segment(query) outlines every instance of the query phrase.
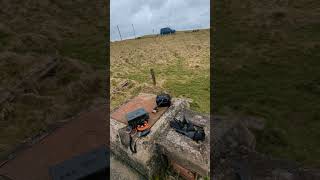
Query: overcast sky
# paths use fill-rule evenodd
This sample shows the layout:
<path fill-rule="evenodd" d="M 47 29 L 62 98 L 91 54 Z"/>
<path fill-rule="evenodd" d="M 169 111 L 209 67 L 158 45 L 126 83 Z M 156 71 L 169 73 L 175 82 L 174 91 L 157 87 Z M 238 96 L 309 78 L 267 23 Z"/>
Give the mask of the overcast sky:
<path fill-rule="evenodd" d="M 111 0 L 110 15 L 110 37 L 112 41 L 117 40 L 121 40 L 117 28 L 118 24 L 123 40 L 134 37 L 132 25 L 133 24 L 137 36 L 146 35 L 148 34 L 159 33 L 160 28 L 169 26 L 170 27 L 177 30 L 196 29 L 209 28 L 210 24 L 210 0 Z"/>

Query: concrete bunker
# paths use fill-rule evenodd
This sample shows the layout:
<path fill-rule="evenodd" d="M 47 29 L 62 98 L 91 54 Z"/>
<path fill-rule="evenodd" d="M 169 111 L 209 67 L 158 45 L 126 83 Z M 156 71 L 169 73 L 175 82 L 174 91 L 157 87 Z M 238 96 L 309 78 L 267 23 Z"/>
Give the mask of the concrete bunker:
<path fill-rule="evenodd" d="M 126 164 L 137 171 L 145 177 L 150 179 L 159 174 L 163 169 L 169 165 L 187 179 L 196 179 L 196 177 L 209 177 L 210 151 L 209 116 L 203 115 L 189 110 L 189 105 L 186 99 L 173 98 L 172 103 L 170 107 L 159 108 L 158 113 L 152 113 L 152 110 L 155 105 L 155 101 L 156 95 L 140 93 L 138 96 L 128 101 L 112 112 L 110 120 L 110 146 L 112 154 L 123 161 Z M 136 142 L 136 148 L 137 152 L 133 153 L 128 146 L 123 130 L 127 125 L 125 118 L 126 114 L 138 108 L 144 108 L 150 115 L 151 132 L 147 136 L 139 138 Z M 203 127 L 206 135 L 205 140 L 200 142 L 194 141 L 188 137 L 176 132 L 169 124 L 174 117 L 181 118 L 183 114 L 189 117 L 192 122 L 193 123 Z"/>

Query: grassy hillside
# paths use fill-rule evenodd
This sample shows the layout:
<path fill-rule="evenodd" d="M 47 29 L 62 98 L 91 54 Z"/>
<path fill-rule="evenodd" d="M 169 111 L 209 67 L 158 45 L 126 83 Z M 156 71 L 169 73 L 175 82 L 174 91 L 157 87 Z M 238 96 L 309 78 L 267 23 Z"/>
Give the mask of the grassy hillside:
<path fill-rule="evenodd" d="M 0 1 L 1 10 L 0 17 L 0 158 L 5 158 L 16 146 L 45 131 L 52 125 L 61 122 L 87 108 L 96 100 L 104 97 L 106 53 L 105 46 L 106 39 L 105 5 L 103 1 L 98 4 L 92 1 L 37 0 L 29 0 L 23 1 L 13 0 L 11 1 Z"/>
<path fill-rule="evenodd" d="M 112 42 L 110 51 L 111 57 L 111 107 L 112 109 L 119 105 L 129 98 L 136 95 L 140 92 L 158 93 L 164 91 L 168 92 L 175 97 L 185 97 L 194 100 L 191 104 L 192 108 L 204 112 L 209 112 L 210 108 L 210 61 L 209 57 L 210 51 L 209 44 L 209 30 L 201 30 L 197 32 L 186 31 L 184 32 L 178 32 L 174 35 L 164 36 L 152 36 L 144 37 L 132 40 L 128 40 L 116 42 Z M 155 70 L 157 86 L 153 88 L 150 72 L 151 67 Z"/>
<path fill-rule="evenodd" d="M 318 1 L 312 0 L 305 1 L 301 0 L 275 1 L 242 1 L 238 3 L 234 1 L 222 0 L 216 2 L 215 21 L 214 26 L 218 29 L 214 36 L 215 46 L 217 50 L 214 55 L 215 65 L 214 69 L 215 95 L 215 112 L 221 114 L 252 115 L 265 118 L 267 122 L 266 129 L 262 131 L 256 132 L 258 151 L 277 157 L 292 159 L 313 166 L 320 167 L 320 110 L 320 32 L 320 12 L 315 7 L 320 5 Z"/>

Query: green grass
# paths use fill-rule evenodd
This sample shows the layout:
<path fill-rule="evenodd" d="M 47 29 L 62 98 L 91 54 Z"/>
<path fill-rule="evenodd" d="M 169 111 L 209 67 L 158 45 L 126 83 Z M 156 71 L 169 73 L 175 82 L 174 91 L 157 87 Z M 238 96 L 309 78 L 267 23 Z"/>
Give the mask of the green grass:
<path fill-rule="evenodd" d="M 111 89 L 118 87 L 123 80 L 128 80 L 134 82 L 132 86 L 125 89 L 111 98 L 111 110 L 124 102 L 126 100 L 135 96 L 142 92 L 157 94 L 164 91 L 169 93 L 173 97 L 182 97 L 192 99 L 190 105 L 193 110 L 205 113 L 209 113 L 210 109 L 210 87 L 209 42 L 209 30 L 202 30 L 202 31 L 191 33 L 180 32 L 175 35 L 163 37 L 145 37 L 138 39 L 111 43 Z M 153 87 L 150 72 L 150 68 L 154 69 L 157 83 L 157 87 Z"/>
<path fill-rule="evenodd" d="M 91 44 L 86 44 L 86 40 L 73 41 L 71 40 L 65 42 L 63 48 L 60 49 L 62 49 L 62 53 L 63 55 L 82 60 L 83 62 L 98 66 L 101 68 L 105 68 L 106 60 L 106 52 L 100 50 L 104 48 L 93 46 L 89 45 Z"/>
<path fill-rule="evenodd" d="M 83 33 L 77 37 L 64 38 L 64 42 L 60 42 L 59 49 L 62 56 L 74 58 L 82 61 L 81 64 L 87 63 L 95 68 L 95 72 L 101 72 L 99 81 L 95 84 L 84 81 L 82 83 L 83 87 L 79 85 L 75 88 L 72 88 L 72 96 L 70 96 L 68 89 L 72 83 L 80 82 L 82 77 L 80 78 L 81 72 L 75 71 L 68 71 L 69 67 L 62 64 L 57 68 L 58 73 L 55 77 L 57 85 L 50 86 L 50 76 L 48 84 L 45 82 L 36 83 L 39 85 L 44 84 L 37 89 L 40 91 L 40 96 L 49 97 L 53 97 L 54 100 L 44 100 L 35 98 L 26 100 L 19 100 L 20 94 L 11 105 L 13 110 L 9 112 L 8 116 L 0 122 L 1 129 L 0 138 L 0 159 L 6 159 L 11 152 L 26 139 L 38 134 L 39 132 L 48 130 L 48 125 L 55 123 L 56 121 L 68 118 L 87 108 L 92 104 L 92 100 L 101 97 L 105 97 L 105 81 L 103 80 L 106 62 L 106 52 L 104 40 L 99 34 L 85 35 L 87 33 Z M 20 77 L 17 76 L 25 69 L 29 69 L 31 67 L 25 67 L 14 61 L 12 63 L 2 64 L 0 68 L 4 72 L 0 73 L 6 77 L 10 76 L 9 80 Z M 0 52 L 2 49 L 2 45 L 6 44 L 10 37 L 9 35 L 0 33 Z M 38 54 L 47 53 L 42 48 L 32 52 Z M 17 51 L 18 54 L 30 53 L 32 51 Z"/>
<path fill-rule="evenodd" d="M 72 39 L 68 38 L 64 38 L 64 42 L 60 44 L 62 44 L 59 48 L 60 52 L 61 50 L 62 55 L 74 58 L 76 58 L 86 63 L 88 63 L 100 69 L 105 69 L 106 64 L 107 60 L 107 52 L 105 48 L 106 46 L 106 40 L 100 37 L 107 37 L 105 36 L 107 35 L 103 36 L 101 32 L 97 34 L 93 33 L 89 35 L 87 32 L 79 35 L 75 37 L 72 37 Z"/>
<path fill-rule="evenodd" d="M 167 89 L 172 95 L 176 97 L 180 96 L 192 99 L 194 101 L 190 105 L 192 109 L 201 112 L 209 113 L 210 109 L 210 79 L 209 75 L 210 73 L 209 69 L 206 71 L 195 71 L 188 69 L 183 65 L 183 59 L 178 59 L 175 64 L 169 67 L 161 69 L 156 69 L 159 75 L 157 76 L 168 76 L 165 85 L 165 89 Z"/>
<path fill-rule="evenodd" d="M 171 64 L 167 66 L 158 66 L 154 68 L 154 70 L 158 79 L 166 79 L 163 89 L 167 91 L 174 97 L 184 97 L 192 99 L 194 101 L 190 104 L 192 109 L 200 112 L 209 113 L 210 109 L 210 85 L 209 68 L 205 71 L 194 71 L 186 68 L 182 59 L 177 59 L 176 64 Z M 127 78 L 141 83 L 146 82 L 146 79 L 150 80 L 150 71 L 147 67 L 146 69 L 130 74 Z M 113 103 L 114 105 L 118 105 L 125 100 L 122 98 Z M 137 95 L 142 88 L 138 88 L 131 94 Z"/>
<path fill-rule="evenodd" d="M 2 50 L 8 43 L 10 36 L 10 34 L 3 32 L 0 31 L 0 50 Z"/>
<path fill-rule="evenodd" d="M 318 147 L 320 146 L 320 118 L 319 114 L 320 106 L 320 57 L 319 55 L 320 47 L 317 41 L 320 40 L 319 25 L 310 23 L 308 26 L 289 26 L 285 24 L 277 29 L 264 29 L 237 24 L 237 22 L 233 22 L 230 16 L 226 15 L 224 18 L 224 23 L 219 26 L 219 30 L 215 35 L 215 42 L 217 51 L 215 55 L 215 68 L 214 72 L 215 90 L 215 111 L 219 114 L 228 114 L 227 109 L 246 115 L 252 115 L 265 118 L 267 122 L 266 127 L 263 131 L 255 131 L 257 139 L 257 150 L 264 153 L 278 157 L 296 160 L 310 166 L 320 167 L 320 151 Z M 271 35 L 274 32 L 279 32 L 276 36 Z M 235 15 L 238 12 L 233 11 Z"/>

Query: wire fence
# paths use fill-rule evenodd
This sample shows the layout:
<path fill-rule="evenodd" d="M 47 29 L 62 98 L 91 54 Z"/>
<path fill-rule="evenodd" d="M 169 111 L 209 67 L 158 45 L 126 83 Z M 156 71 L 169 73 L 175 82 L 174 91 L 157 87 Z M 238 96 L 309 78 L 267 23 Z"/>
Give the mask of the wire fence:
<path fill-rule="evenodd" d="M 175 26 L 166 25 L 162 26 L 145 28 L 137 27 L 133 24 L 129 25 L 122 25 L 124 24 L 120 25 L 112 26 L 110 28 L 110 41 L 119 41 L 129 39 L 134 39 L 142 36 L 149 35 L 155 35 L 160 34 L 160 29 L 166 27 L 167 27 L 177 30 L 175 31 L 191 30 L 198 29 L 202 29 L 209 28 L 209 26 L 202 25 L 198 24 L 196 24 L 185 26 L 180 26 L 175 27 Z"/>

